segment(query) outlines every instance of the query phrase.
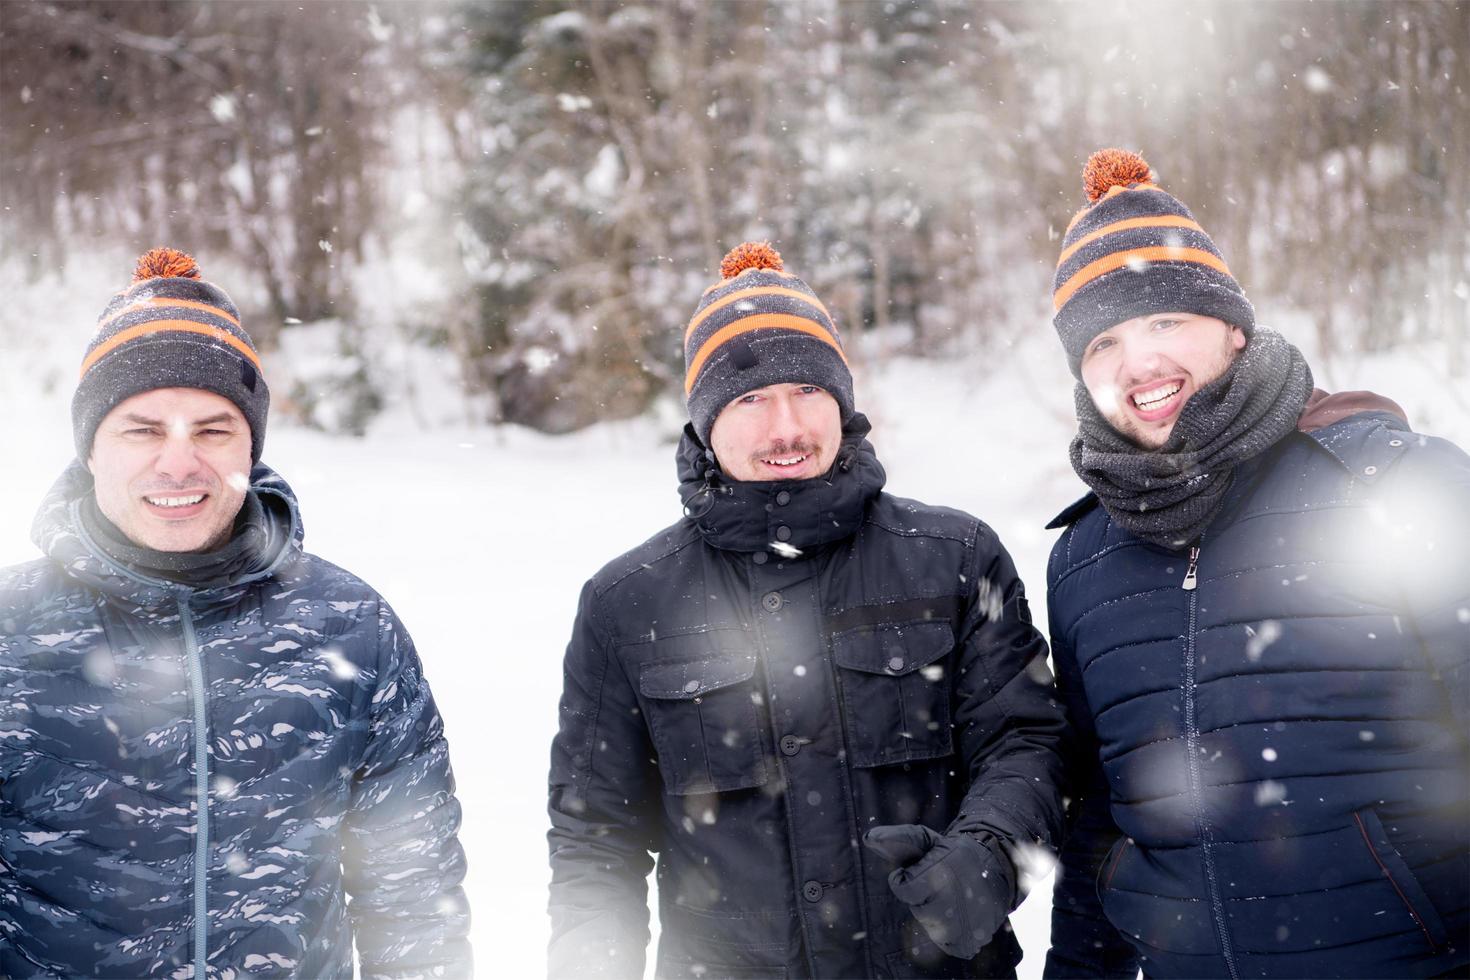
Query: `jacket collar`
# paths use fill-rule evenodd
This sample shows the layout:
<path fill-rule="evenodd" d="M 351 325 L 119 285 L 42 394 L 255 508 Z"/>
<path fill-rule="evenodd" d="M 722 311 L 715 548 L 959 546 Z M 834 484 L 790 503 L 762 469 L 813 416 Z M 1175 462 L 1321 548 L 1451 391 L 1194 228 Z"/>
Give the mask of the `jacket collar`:
<path fill-rule="evenodd" d="M 1370 391 L 1355 390 L 1329 393 L 1319 388 L 1314 388 L 1298 421 L 1298 430 L 1307 433 L 1313 433 L 1357 414 L 1373 413 L 1390 417 L 1395 426 L 1408 428 L 1408 414 L 1393 400 Z"/>
<path fill-rule="evenodd" d="M 706 543 L 720 549 L 741 552 L 770 552 L 787 559 L 853 535 L 861 525 L 867 505 L 881 490 L 887 477 L 866 437 L 871 427 L 864 415 L 854 414 L 843 428 L 843 438 L 831 470 L 823 476 L 805 480 L 756 482 L 732 481 L 721 472 L 712 453 L 700 441 L 691 426 L 686 425 L 677 453 L 680 492 L 686 518 L 693 522 Z"/>
<path fill-rule="evenodd" d="M 284 525 L 274 552 L 262 570 L 246 575 L 226 585 L 207 590 L 198 590 L 180 583 L 147 576 L 116 561 L 90 537 L 78 515 L 80 502 L 93 492 L 93 477 L 82 462 L 74 460 L 56 481 L 44 499 L 33 522 L 31 536 L 34 543 L 70 577 L 136 611 L 153 610 L 197 599 L 209 605 L 233 602 L 252 583 L 269 577 L 302 552 L 304 531 L 295 494 L 280 476 L 262 464 L 256 464 L 251 473 L 251 490 L 259 494 L 269 514 Z"/>

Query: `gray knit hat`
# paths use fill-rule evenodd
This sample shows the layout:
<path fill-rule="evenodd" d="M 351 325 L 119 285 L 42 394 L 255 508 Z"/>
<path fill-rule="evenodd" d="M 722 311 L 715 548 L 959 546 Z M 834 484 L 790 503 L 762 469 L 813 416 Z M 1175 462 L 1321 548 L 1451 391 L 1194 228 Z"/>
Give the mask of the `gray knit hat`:
<path fill-rule="evenodd" d="M 1082 354 L 1094 336 L 1124 321 L 1153 313 L 1179 312 L 1210 316 L 1240 328 L 1249 338 L 1255 327 L 1254 309 L 1216 245 L 1183 203 L 1153 183 L 1150 165 L 1137 153 L 1111 148 L 1092 153 L 1083 169 L 1084 190 L 1090 203 L 1074 217 L 1065 234 L 1053 284 L 1054 325 L 1064 345 L 1073 373 L 1079 377 Z"/>
<path fill-rule="evenodd" d="M 823 388 L 837 401 L 844 425 L 854 413 L 853 380 L 840 339 L 830 314 L 807 284 L 784 269 L 779 253 L 767 243 L 746 242 L 727 253 L 721 265 L 721 281 L 705 291 L 685 333 L 686 395 L 690 417 L 697 435 L 707 447 L 716 417 L 731 401 L 752 390 L 778 383 L 812 384 Z"/>
<path fill-rule="evenodd" d="M 97 427 L 113 408 L 132 396 L 157 388 L 178 387 L 204 389 L 232 401 L 240 410 L 251 429 L 253 462 L 260 461 L 270 396 L 253 341 L 240 324 L 238 311 L 223 289 L 202 280 L 198 266 L 190 256 L 169 248 L 154 248 L 140 257 L 130 286 L 113 296 L 102 314 L 81 366 L 80 379 L 72 401 L 74 438 L 78 457 L 85 460 L 90 454 Z"/>

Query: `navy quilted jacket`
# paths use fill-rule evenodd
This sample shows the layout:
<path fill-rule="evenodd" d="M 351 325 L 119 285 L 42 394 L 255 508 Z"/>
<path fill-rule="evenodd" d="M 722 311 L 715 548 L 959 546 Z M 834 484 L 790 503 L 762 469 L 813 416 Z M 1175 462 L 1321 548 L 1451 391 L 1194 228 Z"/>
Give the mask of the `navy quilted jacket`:
<path fill-rule="evenodd" d="M 687 436 L 680 475 L 692 515 L 600 570 L 586 587 L 565 662 L 566 681 L 550 769 L 552 976 L 643 977 L 648 928 L 646 877 L 658 853 L 659 977 L 985 977 L 1010 975 L 1021 952 L 1007 927 L 972 961 L 947 957 L 887 886 L 894 866 L 859 843 L 874 825 L 917 823 L 1015 845 L 1049 844 L 1060 830 L 1061 706 L 1053 699 L 1044 640 L 1031 623 L 1021 582 L 993 531 L 969 515 L 881 494 L 884 472 L 861 436 L 868 426 L 857 417 L 830 478 L 781 483 L 706 484 L 703 450 Z M 976 881 L 976 900 L 1013 904 L 1019 897 Z"/>
<path fill-rule="evenodd" d="M 290 530 L 268 570 L 211 592 L 142 577 L 106 558 L 77 521 L 77 501 L 91 491 L 91 475 L 76 463 L 60 479 L 37 516 L 34 536 L 48 557 L 0 571 L 0 977 L 352 977 L 354 936 L 364 976 L 407 977 L 468 970 L 467 911 L 460 886 L 465 864 L 456 836 L 460 815 L 439 718 L 408 634 L 381 598 L 359 579 L 301 550 L 301 523 L 290 489 L 264 466 L 252 473 L 255 493 Z"/>
<path fill-rule="evenodd" d="M 1059 520 L 1072 522 L 1053 550 L 1048 574 L 1053 654 L 1078 739 L 1079 786 L 1055 897 L 1048 976 L 1183 977 L 1411 977 L 1441 974 L 1470 962 L 1470 522 L 1470 458 L 1447 442 L 1414 434 L 1388 414 L 1358 414 L 1311 433 L 1296 432 L 1238 472 L 1224 508 L 1191 553 L 1162 550 L 1121 531 L 1089 497 Z"/>

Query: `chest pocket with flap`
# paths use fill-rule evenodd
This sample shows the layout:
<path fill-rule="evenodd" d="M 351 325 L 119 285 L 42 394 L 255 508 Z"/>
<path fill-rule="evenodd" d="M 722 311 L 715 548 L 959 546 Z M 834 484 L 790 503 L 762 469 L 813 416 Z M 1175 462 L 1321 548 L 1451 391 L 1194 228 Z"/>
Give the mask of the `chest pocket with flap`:
<path fill-rule="evenodd" d="M 639 670 L 639 687 L 652 732 L 665 788 L 673 796 L 750 788 L 764 783 L 769 775 L 763 747 L 759 690 L 754 680 L 757 658 L 749 653 L 721 653 L 703 659 L 644 663 Z"/>
<path fill-rule="evenodd" d="M 947 756 L 952 750 L 950 695 L 952 681 L 947 660 L 956 643 L 949 620 L 925 620 L 920 622 L 859 627 L 833 635 L 834 662 L 842 669 L 841 680 L 849 740 L 849 757 L 853 765 L 860 768 Z"/>

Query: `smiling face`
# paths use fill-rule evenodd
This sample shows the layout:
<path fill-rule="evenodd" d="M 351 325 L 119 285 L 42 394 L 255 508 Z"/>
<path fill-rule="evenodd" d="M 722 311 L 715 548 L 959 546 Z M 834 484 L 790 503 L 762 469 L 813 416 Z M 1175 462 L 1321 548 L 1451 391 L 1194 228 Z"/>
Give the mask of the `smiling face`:
<path fill-rule="evenodd" d="M 1184 313 L 1159 313 L 1124 321 L 1094 337 L 1085 349 L 1081 365 L 1082 380 L 1099 411 L 1118 432 L 1145 449 L 1158 449 L 1167 441 L 1182 408 L 1196 391 L 1220 377 L 1247 343 L 1243 331 L 1216 318 Z"/>
<path fill-rule="evenodd" d="M 841 415 L 837 401 L 826 390 L 813 385 L 781 383 L 750 391 L 726 405 L 718 415 L 711 430 L 710 444 L 725 475 L 742 482 L 807 479 L 824 475 L 830 469 L 841 441 Z"/>
<path fill-rule="evenodd" d="M 251 465 L 251 430 L 236 405 L 219 395 L 193 388 L 164 388 L 137 394 L 114 407 L 99 425 L 87 464 L 94 477 L 96 498 L 101 511 L 135 544 L 162 552 L 201 552 L 215 549 L 228 540 L 245 497 Z"/>

